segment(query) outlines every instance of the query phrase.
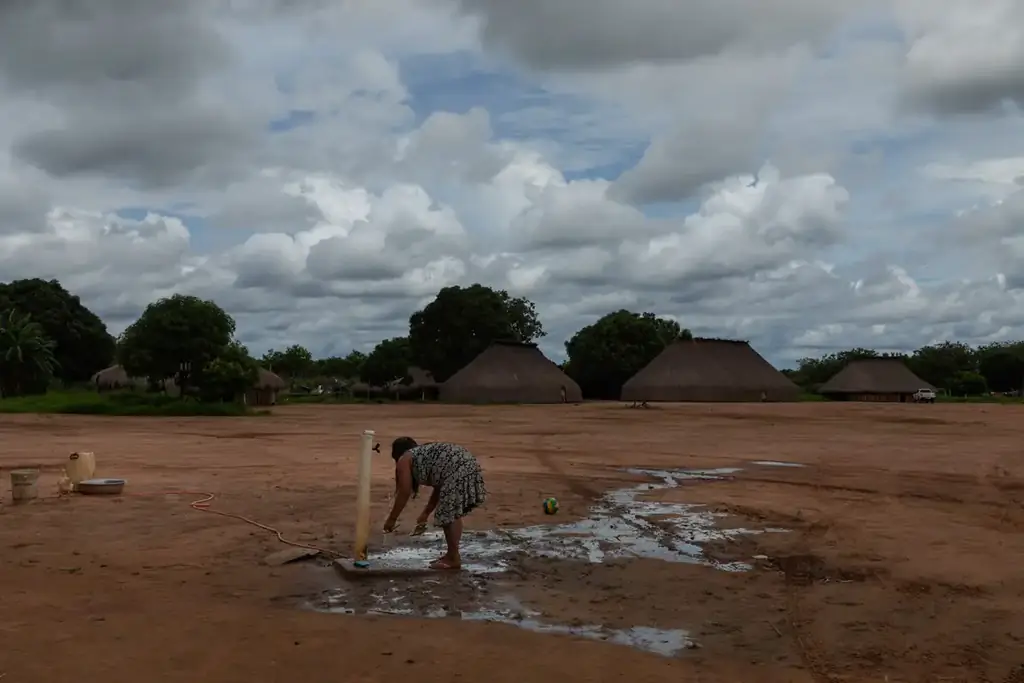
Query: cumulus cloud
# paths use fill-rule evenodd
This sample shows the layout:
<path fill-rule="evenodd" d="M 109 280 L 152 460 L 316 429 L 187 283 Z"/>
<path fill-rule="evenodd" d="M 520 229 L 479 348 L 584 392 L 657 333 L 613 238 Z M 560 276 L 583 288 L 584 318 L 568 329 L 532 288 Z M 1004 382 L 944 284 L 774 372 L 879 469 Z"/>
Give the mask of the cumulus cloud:
<path fill-rule="evenodd" d="M 646 0 L 628 5 L 590 1 L 391 0 L 375 3 L 186 0 L 171 11 L 152 2 L 8 2 L 0 11 L 0 272 L 6 277 L 58 277 L 119 331 L 153 299 L 179 291 L 215 299 L 238 318 L 240 337 L 256 351 L 298 341 L 321 353 L 342 353 L 402 332 L 409 315 L 446 284 L 481 282 L 533 298 L 549 331 L 544 350 L 558 356 L 563 339 L 609 310 L 625 307 L 670 315 L 699 334 L 747 338 L 777 363 L 853 344 L 900 350 L 948 337 L 978 342 L 1024 335 L 1024 122 L 1008 103 L 1021 101 L 1019 3 L 868 2 Z"/>
<path fill-rule="evenodd" d="M 993 108 L 1008 100 L 1024 103 L 1024 74 L 1020 68 L 1024 60 L 1024 6 L 1014 0 L 994 0 L 981 4 L 959 0 L 938 5 L 917 0 L 908 0 L 900 7 L 903 23 L 912 39 L 906 56 L 906 76 L 910 102 L 942 113 L 971 113 Z"/>

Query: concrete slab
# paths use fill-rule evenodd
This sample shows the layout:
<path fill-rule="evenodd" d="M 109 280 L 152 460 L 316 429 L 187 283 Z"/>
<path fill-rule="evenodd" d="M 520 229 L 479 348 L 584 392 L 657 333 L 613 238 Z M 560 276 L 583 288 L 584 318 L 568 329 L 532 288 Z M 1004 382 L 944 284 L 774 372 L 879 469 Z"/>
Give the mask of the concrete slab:
<path fill-rule="evenodd" d="M 369 560 L 369 567 L 357 567 L 352 559 L 336 559 L 333 564 L 336 570 L 347 578 L 374 577 L 395 577 L 428 575 L 451 570 L 442 570 L 432 569 L 427 561 L 419 560 Z"/>

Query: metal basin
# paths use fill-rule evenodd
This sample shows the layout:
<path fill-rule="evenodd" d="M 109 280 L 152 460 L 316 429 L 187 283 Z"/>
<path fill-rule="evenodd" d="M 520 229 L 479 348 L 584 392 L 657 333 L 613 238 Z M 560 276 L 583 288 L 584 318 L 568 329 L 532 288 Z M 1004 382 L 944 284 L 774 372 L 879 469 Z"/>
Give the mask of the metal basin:
<path fill-rule="evenodd" d="M 118 495 L 122 492 L 127 480 L 121 479 L 102 478 L 84 480 L 77 485 L 76 489 L 79 493 L 89 495 Z"/>

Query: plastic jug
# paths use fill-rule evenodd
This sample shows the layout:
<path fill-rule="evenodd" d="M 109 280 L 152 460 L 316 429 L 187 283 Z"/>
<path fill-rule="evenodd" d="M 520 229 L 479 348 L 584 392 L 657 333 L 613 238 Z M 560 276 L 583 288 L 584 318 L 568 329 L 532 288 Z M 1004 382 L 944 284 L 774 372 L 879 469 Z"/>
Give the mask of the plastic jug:
<path fill-rule="evenodd" d="M 68 463 L 65 467 L 66 474 L 70 481 L 72 488 L 76 488 L 80 482 L 93 478 L 96 468 L 95 456 L 93 452 L 77 452 L 70 454 Z"/>

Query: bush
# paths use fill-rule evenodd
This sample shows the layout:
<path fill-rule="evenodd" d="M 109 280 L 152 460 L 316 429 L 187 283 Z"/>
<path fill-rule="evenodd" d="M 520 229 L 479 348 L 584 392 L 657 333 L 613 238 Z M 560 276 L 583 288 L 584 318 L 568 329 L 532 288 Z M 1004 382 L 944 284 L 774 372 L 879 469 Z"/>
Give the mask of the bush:
<path fill-rule="evenodd" d="M 163 394 L 150 394 L 134 392 L 118 392 L 104 393 L 68 391 L 4 399 L 0 400 L 0 413 L 41 413 L 120 416 L 239 416 L 255 414 L 244 405 L 236 403 L 212 403 L 181 399 Z"/>

